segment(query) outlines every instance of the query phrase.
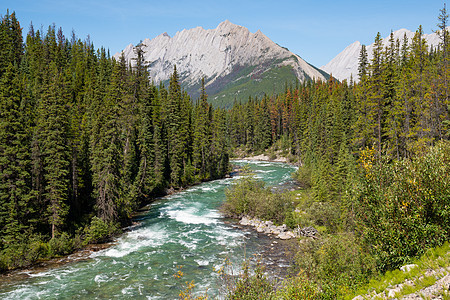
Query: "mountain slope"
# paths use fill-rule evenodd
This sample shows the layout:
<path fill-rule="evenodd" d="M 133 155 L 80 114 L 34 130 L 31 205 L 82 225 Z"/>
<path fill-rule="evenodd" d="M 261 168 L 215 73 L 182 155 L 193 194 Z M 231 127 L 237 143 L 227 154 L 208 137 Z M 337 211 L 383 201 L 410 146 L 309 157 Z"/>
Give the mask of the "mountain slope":
<path fill-rule="evenodd" d="M 347 47 L 327 64 L 321 67 L 321 69 L 339 80 L 350 80 L 351 75 L 354 81 L 359 81 L 358 74 L 359 56 L 362 46 L 360 42 L 356 41 Z M 401 42 L 406 34 L 409 44 L 416 33 L 406 29 L 401 29 L 393 32 L 395 40 L 399 39 Z M 423 36 L 429 46 L 431 45 L 436 48 L 440 41 L 439 36 L 435 33 L 431 34 L 424 34 Z M 372 55 L 374 44 L 372 44 L 366 47 L 369 61 L 372 59 Z M 388 45 L 390 35 L 382 40 L 384 47 Z"/>
<path fill-rule="evenodd" d="M 279 46 L 272 41 L 259 30 L 255 33 L 251 33 L 247 28 L 233 24 L 227 20 L 219 24 L 217 28 L 206 30 L 200 27 L 179 32 L 172 37 L 164 33 L 152 39 L 145 39 L 142 43 L 145 59 L 149 64 L 150 78 L 156 82 L 164 82 L 168 80 L 173 71 L 173 65 L 177 66 L 183 86 L 194 98 L 198 96 L 201 78 L 205 76 L 206 91 L 209 95 L 209 100 L 220 106 L 227 106 L 235 99 L 245 101 L 250 96 L 258 96 L 254 92 L 271 94 L 282 90 L 287 82 L 294 83 L 297 79 L 301 82 L 310 79 L 327 79 L 324 74 L 287 49 Z M 134 46 L 130 44 L 123 52 L 128 62 L 135 58 Z M 120 53 L 114 56 L 119 57 Z"/>

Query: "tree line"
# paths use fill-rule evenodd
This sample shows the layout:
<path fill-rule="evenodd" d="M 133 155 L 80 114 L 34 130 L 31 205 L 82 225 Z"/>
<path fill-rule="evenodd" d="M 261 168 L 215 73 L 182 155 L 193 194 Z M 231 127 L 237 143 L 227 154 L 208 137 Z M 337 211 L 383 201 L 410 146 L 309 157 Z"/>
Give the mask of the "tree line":
<path fill-rule="evenodd" d="M 213 108 L 207 101 L 207 96 L 203 87 L 200 99 L 194 101 L 181 89 L 176 67 L 167 87 L 151 83 L 141 47 L 136 47 L 137 59 L 129 65 L 123 57 L 115 61 L 104 48 L 95 49 L 91 41 L 78 39 L 74 33 L 68 38 L 52 24 L 45 33 L 31 26 L 24 42 L 20 25 L 14 13 L 8 13 L 1 18 L 0 29 L 0 270 L 26 265 L 36 259 L 66 253 L 89 242 L 103 241 L 121 226 L 129 223 L 133 211 L 153 197 L 206 180 L 223 177 L 228 170 L 229 147 L 226 135 L 226 111 Z"/>
<path fill-rule="evenodd" d="M 277 223 L 285 223 L 292 228 L 313 226 L 319 233 L 319 239 L 301 238 L 292 267 L 295 275 L 275 285 L 257 268 L 253 277 L 245 271 L 228 288 L 228 299 L 252 298 L 255 294 L 261 299 L 351 299 L 360 294 L 373 295 L 379 291 L 375 284 L 368 283 L 383 273 L 397 269 L 422 255 L 429 257 L 442 250 L 430 250 L 447 242 L 450 236 L 450 104 L 448 96 L 449 58 L 447 13 L 445 5 L 440 14 L 437 33 L 440 39 L 440 44 L 432 48 L 423 38 L 423 32 L 420 26 L 412 39 L 395 40 L 392 33 L 385 47 L 378 32 L 370 61 L 365 45 L 360 49 L 358 82 L 352 80 L 339 82 L 331 77 L 328 81 L 305 82 L 295 86 L 286 86 L 284 93 L 253 99 L 244 104 L 237 102 L 229 112 L 231 120 L 239 120 L 239 124 L 230 121 L 229 133 L 231 146 L 250 153 L 268 151 L 269 155 L 284 155 L 300 165 L 296 176 L 302 188 L 294 192 L 274 193 L 255 178 L 246 177 L 228 190 L 224 210 L 233 214 L 245 213 L 258 218 L 270 218 Z M 404 273 L 387 272 L 384 283 L 403 282 Z"/>
<path fill-rule="evenodd" d="M 311 218 L 313 226 L 324 226 L 328 234 L 349 233 L 355 236 L 375 259 L 378 270 L 390 270 L 425 252 L 428 248 L 438 246 L 450 238 L 449 207 L 450 182 L 449 177 L 450 140 L 449 62 L 450 56 L 447 24 L 448 16 L 445 7 L 440 12 L 437 33 L 440 39 L 440 44 L 434 47 L 427 44 L 423 36 L 423 30 L 420 26 L 410 41 L 406 36 L 396 41 L 391 33 L 387 45 L 383 46 L 380 34 L 376 36 L 372 57 L 369 61 L 366 46 L 361 47 L 358 82 L 352 80 L 339 82 L 331 77 L 328 81 L 305 82 L 296 86 L 286 86 L 285 92 L 278 95 L 266 96 L 260 100 L 251 99 L 245 104 L 237 103 L 230 111 L 230 142 L 233 147 L 239 147 L 249 152 L 257 152 L 269 148 L 283 150 L 292 162 L 298 162 L 300 166 L 297 177 L 310 196 L 304 208 L 307 214 L 296 220 L 301 224 L 301 219 Z M 285 217 L 286 224 L 293 221 L 289 212 Z"/>

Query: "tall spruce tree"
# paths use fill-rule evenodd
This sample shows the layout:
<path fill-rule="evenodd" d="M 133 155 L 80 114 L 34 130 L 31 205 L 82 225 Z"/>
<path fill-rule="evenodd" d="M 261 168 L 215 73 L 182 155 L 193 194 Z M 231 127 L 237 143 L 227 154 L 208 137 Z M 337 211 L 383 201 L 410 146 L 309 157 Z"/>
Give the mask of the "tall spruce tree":
<path fill-rule="evenodd" d="M 63 76 L 57 69 L 56 63 L 52 62 L 49 67 L 45 80 L 46 87 L 39 100 L 38 107 L 38 112 L 39 116 L 36 130 L 41 160 L 44 185 L 43 193 L 42 197 L 47 209 L 48 224 L 51 228 L 51 237 L 54 238 L 61 230 L 64 225 L 66 216 L 68 212 L 67 200 L 69 195 L 69 168 L 70 162 L 69 158 L 68 137 L 68 120 L 67 103 L 68 99 L 67 86 Z"/>
<path fill-rule="evenodd" d="M 193 152 L 192 154 L 193 158 L 192 162 L 200 180 L 207 179 L 209 175 L 207 172 L 210 163 L 211 131 L 211 122 L 209 115 L 210 106 L 207 101 L 207 95 L 205 91 L 204 78 L 202 78 L 201 92 L 200 99 L 194 110 L 195 111 L 193 121 Z"/>
<path fill-rule="evenodd" d="M 8 243 L 12 243 L 30 224 L 33 211 L 31 200 L 32 200 L 30 167 L 31 167 L 29 136 L 26 126 L 23 105 L 23 96 L 24 88 L 21 83 L 17 67 L 10 63 L 0 79 L 0 233 L 0 238 Z"/>
<path fill-rule="evenodd" d="M 170 184 L 175 187 L 180 186 L 183 169 L 183 165 L 182 167 L 184 153 L 182 133 L 181 132 L 182 121 L 181 110 L 182 97 L 181 88 L 178 79 L 178 74 L 175 66 L 171 77 L 167 99 L 166 117 L 167 135 L 167 145 L 170 170 Z"/>

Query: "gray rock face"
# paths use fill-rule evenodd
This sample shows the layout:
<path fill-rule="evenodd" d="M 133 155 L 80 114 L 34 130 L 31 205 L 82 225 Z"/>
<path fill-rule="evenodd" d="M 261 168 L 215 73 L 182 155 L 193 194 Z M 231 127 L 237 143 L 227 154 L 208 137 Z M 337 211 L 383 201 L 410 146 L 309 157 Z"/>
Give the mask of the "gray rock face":
<path fill-rule="evenodd" d="M 185 85 L 191 86 L 199 83 L 202 77 L 207 78 L 206 86 L 210 85 L 219 79 L 223 78 L 238 68 L 250 66 L 255 67 L 249 76 L 263 72 L 267 65 L 284 66 L 291 66 L 300 82 L 308 78 L 325 80 L 323 75 L 297 55 L 273 42 L 259 30 L 255 33 L 251 33 L 247 28 L 233 24 L 227 20 L 219 24 L 217 28 L 207 30 L 200 27 L 177 32 L 173 38 L 164 33 L 152 39 L 145 39 L 142 43 L 145 61 L 149 63 L 150 78 L 156 82 L 168 80 L 173 72 L 173 66 L 176 64 L 180 77 Z M 127 61 L 132 62 L 136 56 L 133 44 L 131 44 L 122 51 Z M 122 53 L 118 53 L 113 56 L 118 59 Z"/>

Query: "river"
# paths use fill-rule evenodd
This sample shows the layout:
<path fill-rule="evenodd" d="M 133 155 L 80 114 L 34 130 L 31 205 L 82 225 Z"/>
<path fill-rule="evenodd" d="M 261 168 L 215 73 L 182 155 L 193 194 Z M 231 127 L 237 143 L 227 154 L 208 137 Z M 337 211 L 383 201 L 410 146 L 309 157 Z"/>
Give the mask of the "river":
<path fill-rule="evenodd" d="M 214 298 L 219 294 L 220 282 L 216 270 L 222 266 L 228 258 L 237 268 L 245 258 L 261 252 L 267 244 L 253 230 L 243 230 L 234 222 L 224 219 L 218 210 L 225 198 L 224 192 L 239 176 L 207 182 L 155 201 L 135 218 L 139 225 L 115 240 L 114 245 L 106 249 L 93 253 L 86 259 L 43 270 L 27 270 L 17 271 L 10 276 L 0 278 L 0 299 L 111 299 L 115 298 L 152 299 L 177 299 L 186 282 L 194 281 L 196 294 L 207 292 L 209 297 Z M 256 174 L 270 186 L 278 186 L 286 184 L 295 168 L 287 164 L 249 161 L 235 161 L 240 165 L 249 164 Z M 180 270 L 184 276 L 178 279 L 174 275 Z"/>

